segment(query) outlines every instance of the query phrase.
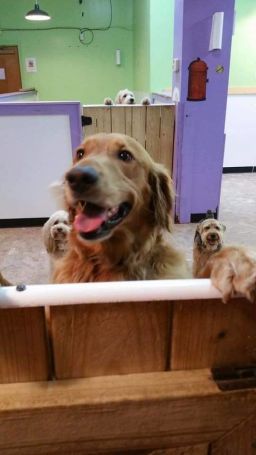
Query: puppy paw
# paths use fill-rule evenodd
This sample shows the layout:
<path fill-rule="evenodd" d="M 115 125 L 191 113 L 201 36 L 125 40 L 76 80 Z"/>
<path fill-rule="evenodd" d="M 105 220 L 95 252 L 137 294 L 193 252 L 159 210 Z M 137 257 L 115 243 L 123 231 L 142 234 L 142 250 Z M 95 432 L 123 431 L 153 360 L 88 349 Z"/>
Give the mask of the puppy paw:
<path fill-rule="evenodd" d="M 151 101 L 150 98 L 146 97 L 141 100 L 141 104 L 145 106 L 150 105 L 151 105 Z"/>
<path fill-rule="evenodd" d="M 114 104 L 111 98 L 105 98 L 104 101 L 104 105 L 114 105 Z"/>
<path fill-rule="evenodd" d="M 223 302 L 226 303 L 231 298 L 238 294 L 246 298 L 251 302 L 256 303 L 256 261 L 249 256 L 246 252 L 239 248 L 228 248 L 223 250 L 220 254 L 215 256 L 212 262 L 210 277 L 214 286 L 219 289 L 222 295 Z"/>

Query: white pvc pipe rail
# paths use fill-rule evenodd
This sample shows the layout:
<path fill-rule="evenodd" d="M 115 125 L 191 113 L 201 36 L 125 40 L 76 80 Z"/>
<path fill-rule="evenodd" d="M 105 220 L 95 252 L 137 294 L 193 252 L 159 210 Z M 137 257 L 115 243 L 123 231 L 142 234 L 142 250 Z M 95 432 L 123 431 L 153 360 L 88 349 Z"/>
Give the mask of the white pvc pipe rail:
<path fill-rule="evenodd" d="M 221 298 L 219 291 L 212 285 L 210 279 L 190 279 L 188 280 L 167 280 L 133 281 L 108 282 L 92 283 L 66 284 L 30 285 L 26 286 L 24 290 L 19 290 L 15 287 L 0 287 L 0 308 L 30 307 L 78 304 L 98 304 L 120 302 L 141 302 L 154 301 L 204 299 L 217 299 Z"/>

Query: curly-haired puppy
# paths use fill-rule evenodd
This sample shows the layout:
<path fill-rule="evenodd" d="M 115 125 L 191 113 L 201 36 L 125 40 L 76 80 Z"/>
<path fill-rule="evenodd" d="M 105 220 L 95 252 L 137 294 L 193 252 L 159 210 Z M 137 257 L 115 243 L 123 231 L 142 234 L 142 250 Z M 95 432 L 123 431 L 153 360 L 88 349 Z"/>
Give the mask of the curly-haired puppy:
<path fill-rule="evenodd" d="M 127 89 L 123 89 L 118 92 L 115 99 L 115 103 L 111 98 L 105 98 L 104 103 L 106 105 L 114 105 L 114 104 L 118 105 L 123 104 L 127 105 L 131 105 L 135 104 L 135 96 L 133 92 Z M 150 98 L 146 97 L 141 100 L 141 104 L 144 105 L 151 105 Z"/>
<path fill-rule="evenodd" d="M 212 218 L 213 219 L 206 219 L 202 221 L 197 225 L 195 233 L 193 251 L 193 276 L 198 277 L 201 271 L 210 257 L 221 249 L 223 245 L 223 234 L 226 229 L 225 225 L 221 223 L 216 219 Z"/>
<path fill-rule="evenodd" d="M 68 250 L 64 257 L 56 262 L 53 278 L 54 283 L 110 281 L 184 278 L 189 276 L 183 253 L 176 249 L 171 238 L 168 234 L 172 228 L 171 211 L 173 204 L 173 188 L 171 178 L 163 166 L 155 163 L 143 147 L 134 139 L 124 135 L 111 133 L 89 136 L 76 150 L 73 167 L 66 173 L 64 187 L 66 203 L 72 225 Z M 256 293 L 256 264 L 241 248 L 222 248 L 207 261 L 202 277 L 210 277 L 215 285 L 221 292 L 225 301 L 238 291 L 253 301 Z"/>
<path fill-rule="evenodd" d="M 43 232 L 43 238 L 46 249 L 50 256 L 51 262 L 55 261 L 63 256 L 67 250 L 68 241 L 68 237 L 70 232 L 69 217 L 68 212 L 64 210 L 59 210 L 52 214 L 48 221 L 44 224 L 42 232 Z"/>

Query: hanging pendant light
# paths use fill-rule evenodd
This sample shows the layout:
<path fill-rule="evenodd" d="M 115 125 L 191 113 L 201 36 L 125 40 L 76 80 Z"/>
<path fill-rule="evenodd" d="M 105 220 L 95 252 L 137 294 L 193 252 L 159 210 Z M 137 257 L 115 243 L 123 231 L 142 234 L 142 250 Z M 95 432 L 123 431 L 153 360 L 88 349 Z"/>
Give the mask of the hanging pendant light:
<path fill-rule="evenodd" d="M 51 19 L 50 15 L 46 12 L 40 9 L 38 2 L 38 0 L 36 0 L 36 2 L 33 10 L 30 10 L 25 16 L 26 19 L 32 21 L 43 21 Z"/>

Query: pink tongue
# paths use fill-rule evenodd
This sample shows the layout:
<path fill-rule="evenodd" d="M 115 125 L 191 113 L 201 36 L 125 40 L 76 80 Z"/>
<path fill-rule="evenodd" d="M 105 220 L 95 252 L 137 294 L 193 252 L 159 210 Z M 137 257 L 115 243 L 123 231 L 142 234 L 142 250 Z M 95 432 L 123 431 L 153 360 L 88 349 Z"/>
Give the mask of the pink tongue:
<path fill-rule="evenodd" d="M 89 217 L 82 213 L 76 215 L 74 222 L 74 227 L 76 231 L 85 233 L 93 231 L 99 228 L 103 222 L 107 220 L 107 215 L 106 211 L 105 211 L 95 217 Z"/>

